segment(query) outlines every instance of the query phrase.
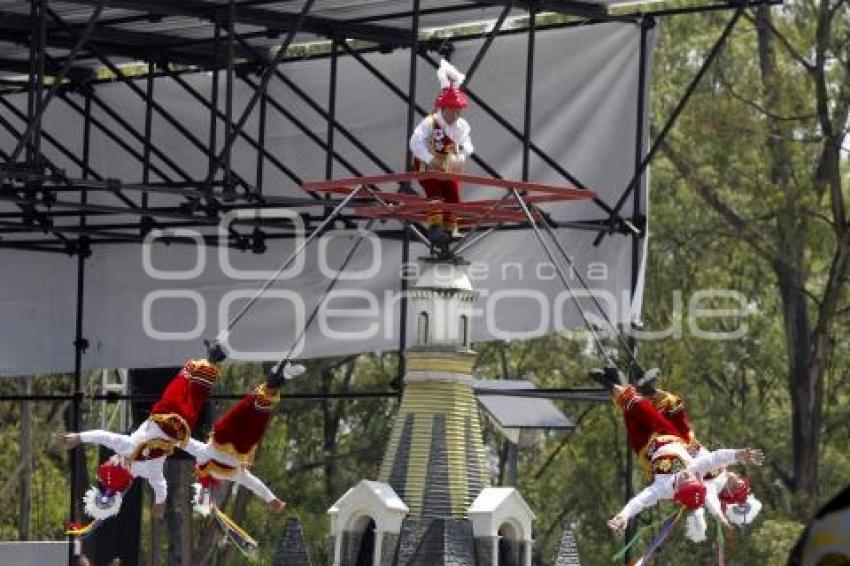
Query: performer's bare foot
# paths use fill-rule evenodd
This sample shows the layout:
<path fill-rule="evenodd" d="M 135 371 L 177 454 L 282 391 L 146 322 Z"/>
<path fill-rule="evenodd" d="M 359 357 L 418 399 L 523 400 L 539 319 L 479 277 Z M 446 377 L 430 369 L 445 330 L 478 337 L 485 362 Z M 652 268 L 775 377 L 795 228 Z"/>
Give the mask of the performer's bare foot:
<path fill-rule="evenodd" d="M 153 519 L 158 520 L 162 520 L 165 515 L 165 507 L 166 509 L 165 503 L 154 503 L 152 507 L 152 515 Z"/>
<path fill-rule="evenodd" d="M 63 446 L 66 450 L 71 450 L 75 448 L 81 444 L 81 442 L 79 434 L 73 433 L 69 433 L 61 435 Z"/>
<path fill-rule="evenodd" d="M 286 506 L 285 502 L 278 499 L 275 499 L 267 503 L 267 508 L 270 512 L 278 514 L 283 512 Z"/>

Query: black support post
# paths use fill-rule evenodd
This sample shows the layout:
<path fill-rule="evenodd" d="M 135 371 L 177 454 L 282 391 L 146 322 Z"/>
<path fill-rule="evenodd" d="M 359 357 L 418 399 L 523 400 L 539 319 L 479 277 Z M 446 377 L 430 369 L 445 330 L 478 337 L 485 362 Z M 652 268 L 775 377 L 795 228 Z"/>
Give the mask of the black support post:
<path fill-rule="evenodd" d="M 634 191 L 647 167 L 676 122 L 679 116 L 686 106 L 690 98 L 695 91 L 702 78 L 720 53 L 725 43 L 744 11 L 748 6 L 747 1 L 740 4 L 706 57 L 697 73 L 694 77 L 644 157 L 641 161 L 639 167 L 636 171 L 613 208 L 612 216 L 619 213 L 629 196 Z M 603 237 L 605 232 L 601 232 L 594 241 L 594 245 L 598 245 Z"/>
<path fill-rule="evenodd" d="M 212 72 L 212 77 L 210 91 L 210 116 L 208 154 L 208 170 L 207 175 L 210 180 L 214 179 L 215 173 L 213 169 L 216 155 L 217 137 L 217 121 L 219 89 L 219 68 L 221 33 L 221 24 L 218 16 L 214 23 L 213 53 L 214 65 Z"/>
<path fill-rule="evenodd" d="M 147 185 L 150 181 L 150 164 L 151 148 L 152 126 L 152 108 L 151 101 L 154 95 L 154 78 L 155 66 L 153 62 L 149 62 L 147 71 L 146 84 L 145 116 L 144 129 L 143 155 L 142 162 L 143 168 L 142 183 Z M 142 198 L 142 208 L 148 208 L 148 193 L 143 191 Z"/>
<path fill-rule="evenodd" d="M 528 34 L 525 91 L 523 133 L 522 140 L 523 153 L 522 156 L 522 180 L 526 182 L 529 178 L 530 160 L 531 132 L 531 127 L 533 100 L 534 67 L 535 57 L 536 21 L 536 9 L 533 3 L 530 3 L 528 14 Z"/>
<path fill-rule="evenodd" d="M 327 144 L 325 170 L 325 178 L 329 180 L 333 178 L 333 159 L 335 136 L 336 109 L 338 64 L 338 40 L 334 38 L 331 45 L 330 71 L 329 82 L 328 107 L 328 113 L 326 139 Z"/>
<path fill-rule="evenodd" d="M 258 196 L 262 197 L 263 191 L 263 177 L 266 151 L 265 146 L 266 128 L 268 100 L 268 93 L 262 93 L 260 100 L 258 134 L 257 144 L 258 144 L 255 185 Z"/>
<path fill-rule="evenodd" d="M 646 73 L 649 30 L 655 25 L 652 17 L 641 19 L 639 54 L 638 86 L 636 116 L 635 145 L 635 174 L 640 176 L 639 187 L 644 183 L 645 177 L 642 173 L 641 164 L 644 157 L 644 131 L 646 96 Z M 639 233 L 631 235 L 632 243 L 631 287 L 630 297 L 633 305 L 640 272 L 640 259 L 641 249 L 645 236 L 645 228 L 642 227 Z M 625 448 L 625 475 L 624 498 L 627 503 L 634 495 L 633 483 L 634 469 L 634 458 L 627 442 Z M 639 188 L 635 193 L 633 201 L 633 220 L 637 221 L 643 214 L 642 194 Z M 635 361 L 637 354 L 637 343 L 632 332 L 628 332 L 628 347 L 630 351 L 630 358 Z M 639 377 L 637 364 L 631 363 L 629 367 L 629 382 L 634 383 Z M 630 522 L 626 530 L 626 540 L 630 540 L 634 535 L 634 524 Z M 627 549 L 623 559 L 627 566 L 631 561 L 631 549 Z"/>
<path fill-rule="evenodd" d="M 229 0 L 228 7 L 227 34 L 225 107 L 225 137 L 224 160 L 223 164 L 224 172 L 223 178 L 225 195 L 231 194 L 232 186 L 231 174 L 232 160 L 232 148 L 234 139 L 233 112 L 234 59 L 235 55 L 235 27 L 236 9 L 235 0 Z M 215 163 L 211 174 L 215 175 Z"/>
<path fill-rule="evenodd" d="M 413 6 L 411 32 L 411 48 L 409 65 L 407 111 L 407 136 L 404 141 L 405 161 L 405 170 L 411 170 L 413 163 L 413 156 L 408 147 L 408 142 L 414 130 L 417 110 L 416 99 L 418 57 L 419 46 L 420 0 L 413 0 Z M 407 296 L 409 287 L 408 274 L 408 265 L 410 261 L 410 228 L 406 223 L 404 227 L 401 255 L 401 276 L 400 287 L 401 299 L 399 303 L 399 346 L 398 371 L 395 381 L 397 388 L 401 390 L 406 369 L 406 362 L 405 353 L 407 346 L 407 320 L 408 300 Z M 402 186 L 402 192 L 413 192 L 411 185 L 408 183 Z"/>

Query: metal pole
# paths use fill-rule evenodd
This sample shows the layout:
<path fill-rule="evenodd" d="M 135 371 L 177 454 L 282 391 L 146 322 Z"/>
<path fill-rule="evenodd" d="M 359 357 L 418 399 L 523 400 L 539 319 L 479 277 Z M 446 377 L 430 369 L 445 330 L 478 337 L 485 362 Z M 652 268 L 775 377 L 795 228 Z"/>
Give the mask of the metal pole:
<path fill-rule="evenodd" d="M 14 150 L 10 153 L 9 162 L 14 162 L 20 155 L 24 148 L 28 144 L 48 105 L 58 90 L 67 74 L 77 55 L 90 36 L 101 13 L 104 0 L 100 0 L 88 21 L 82 33 L 77 36 L 77 40 L 65 59 L 62 69 L 54 78 L 54 82 L 44 99 L 38 98 L 33 119 L 29 121 L 22 135 L 18 140 Z M 7 178 L 6 171 L 0 168 L 0 185 Z M 52 17 L 58 18 L 51 10 Z"/>
<path fill-rule="evenodd" d="M 323 118 L 330 121 L 337 130 L 350 142 L 386 173 L 394 172 L 392 168 L 382 160 L 346 128 L 337 121 L 330 119 L 328 112 L 318 104 L 302 89 L 279 70 L 275 69 L 273 75 L 289 88 Z M 235 38 L 245 50 L 265 62 L 268 58 L 263 54 L 257 51 L 255 47 L 240 37 Z M 292 123 L 298 123 L 297 118 L 293 119 L 292 114 L 278 104 L 273 99 L 269 102 L 280 112 L 284 114 Z M 350 53 L 358 54 L 344 41 L 337 44 Z M 338 161 L 342 162 L 341 158 L 337 157 Z M 309 135 L 308 130 L 304 133 Z M 254 85 L 255 89 L 260 87 Z"/>
<path fill-rule="evenodd" d="M 103 122 L 89 115 L 90 122 L 101 131 L 115 143 L 140 162 L 144 163 L 144 155 L 120 136 L 111 130 Z M 122 126 L 132 137 L 144 143 L 145 137 L 130 126 L 123 117 L 104 103 L 89 89 L 87 96 L 108 115 L 114 119 L 118 125 Z M 167 165 L 172 168 L 186 181 L 190 181 L 191 177 L 180 169 L 167 155 L 152 144 L 148 144 L 147 148 Z M 77 102 L 64 95 L 59 95 L 65 103 L 85 118 L 86 112 L 80 108 Z M 170 176 L 148 160 L 148 168 L 165 181 L 170 181 Z M 86 168 L 94 179 L 102 179 L 102 177 L 90 168 Z M 57 144 L 48 138 L 51 143 Z"/>
<path fill-rule="evenodd" d="M 226 86 L 225 99 L 225 126 L 224 171 L 224 186 L 225 196 L 232 191 L 231 178 L 232 152 L 234 126 L 232 122 L 233 114 L 233 93 L 234 71 L 234 35 L 236 11 L 235 0 L 229 0 L 228 9 L 227 35 Z M 215 163 L 213 163 L 212 175 L 215 176 Z"/>
<path fill-rule="evenodd" d="M 33 122 L 35 117 L 36 97 L 36 88 L 38 72 L 38 37 L 40 28 L 38 22 L 40 1 L 36 0 L 31 0 L 30 5 L 29 68 L 29 72 L 27 84 L 27 123 Z M 33 148 L 31 144 L 27 144 L 26 149 L 26 161 L 31 165 L 34 161 Z M 11 164 L 11 158 L 7 161 Z"/>
<path fill-rule="evenodd" d="M 706 72 L 721 51 L 725 43 L 748 4 L 744 2 L 738 8 L 724 29 L 721 35 L 713 46 L 705 60 L 660 132 L 643 158 L 638 168 L 613 209 L 614 213 L 619 213 L 631 193 L 636 187 L 641 176 L 670 131 Z M 602 231 L 594 241 L 594 245 L 598 244 L 604 235 Z"/>
<path fill-rule="evenodd" d="M 522 180 L 527 181 L 529 177 L 530 157 L 530 145 L 533 93 L 534 69 L 535 35 L 536 37 L 536 8 L 532 2 L 528 9 L 529 18 L 528 25 L 527 59 L 526 66 L 525 103 L 524 113 L 523 136 L 522 140 L 523 144 Z"/>
<path fill-rule="evenodd" d="M 499 17 L 488 34 L 484 42 L 472 62 L 466 70 L 464 82 L 464 86 L 468 86 L 477 69 L 491 45 L 513 7 L 514 1 L 510 0 L 505 6 Z"/>
<path fill-rule="evenodd" d="M 227 155 L 237 136 L 244 126 L 259 99 L 259 95 L 265 91 L 271 78 L 274 74 L 277 66 L 281 61 L 303 23 L 315 0 L 307 0 L 299 13 L 295 23 L 289 30 L 285 39 L 262 76 L 258 90 L 249 101 L 236 124 L 227 127 L 228 134 L 224 142 L 224 147 L 215 160 L 213 167 L 214 172 L 225 163 Z M 230 37 L 238 40 L 231 33 Z"/>
<path fill-rule="evenodd" d="M 327 147 L 326 151 L 325 178 L 329 180 L 333 178 L 333 160 L 335 131 L 334 124 L 336 120 L 337 77 L 338 71 L 338 40 L 334 38 L 331 45 L 329 92 L 328 113 L 326 139 Z"/>
<path fill-rule="evenodd" d="M 87 342 L 83 335 L 85 261 L 87 244 L 85 236 L 81 236 L 77 242 L 77 285 L 74 353 L 74 367 L 72 409 L 71 427 L 73 432 L 79 432 L 81 427 L 81 403 L 83 394 L 81 381 L 82 365 L 82 357 L 87 347 Z M 70 509 L 71 521 L 78 521 L 80 517 L 81 488 L 79 472 L 84 463 L 84 455 L 82 446 L 78 446 L 71 451 L 71 494 Z M 85 101 L 85 117 L 83 135 L 83 148 L 84 178 L 86 177 L 90 156 L 91 110 L 91 96 L 87 93 Z M 86 221 L 86 213 L 81 213 L 79 220 L 79 227 L 85 227 Z M 80 194 L 81 204 L 85 205 L 87 201 L 87 193 L 84 189 Z M 69 550 L 70 560 L 73 560 L 73 543 Z"/>
<path fill-rule="evenodd" d="M 45 10 L 46 6 L 46 0 L 34 0 L 33 4 L 38 4 L 38 11 L 37 24 L 38 28 L 37 37 L 37 50 L 35 104 L 35 110 L 33 136 L 32 144 L 33 150 L 32 160 L 37 170 L 41 167 L 41 131 L 43 111 L 42 112 L 45 76 L 46 18 Z"/>
<path fill-rule="evenodd" d="M 150 180 L 150 161 L 151 147 L 152 125 L 152 107 L 150 102 L 153 98 L 154 92 L 154 78 L 155 66 L 153 62 L 148 62 L 147 76 L 145 110 L 144 136 L 142 166 L 143 164 L 143 173 L 142 180 L 143 184 L 148 184 Z M 148 208 L 148 193 L 143 191 L 142 198 L 142 208 Z"/>
<path fill-rule="evenodd" d="M 267 93 L 262 93 L 260 101 L 257 148 L 257 161 L 255 183 L 257 193 L 261 196 L 263 193 L 263 177 L 266 151 L 265 147 L 266 125 L 267 117 L 268 97 Z"/>
<path fill-rule="evenodd" d="M 208 170 L 207 175 L 210 180 L 214 180 L 215 174 L 213 169 L 216 154 L 217 136 L 217 121 L 218 107 L 219 85 L 219 62 L 220 56 L 221 24 L 217 15 L 214 24 L 214 43 L 213 50 L 214 68 L 212 72 L 211 90 L 210 97 L 210 116 L 208 158 Z"/>
<path fill-rule="evenodd" d="M 416 97 L 419 42 L 420 8 L 420 0 L 413 0 L 413 5 L 408 85 L 407 134 L 404 145 L 405 157 L 405 171 L 411 170 L 413 163 L 413 157 L 408 147 L 407 141 L 411 138 L 415 125 L 416 113 Z M 401 254 L 400 287 L 401 298 L 399 304 L 399 342 L 398 369 L 395 381 L 397 388 L 401 389 L 406 371 L 407 326 L 408 294 L 409 285 L 407 268 L 410 261 L 410 224 L 405 223 L 404 228 Z M 414 193 L 410 183 L 402 184 L 401 191 Z"/>
<path fill-rule="evenodd" d="M 206 155 L 209 149 L 191 131 L 172 115 L 160 104 L 151 99 L 151 104 L 156 112 L 158 113 L 200 151 Z M 123 83 L 139 97 L 145 99 L 144 91 L 133 81 L 128 78 L 109 58 L 105 56 L 95 44 L 88 43 L 87 49 Z M 76 31 L 60 18 L 49 11 L 56 21 L 72 36 L 77 37 Z M 234 179 L 245 187 L 247 191 L 254 191 L 253 187 L 238 175 L 233 173 Z M 157 151 L 153 147 L 151 151 Z"/>
<path fill-rule="evenodd" d="M 273 154 L 264 148 L 264 144 L 260 144 L 258 140 L 256 140 L 243 131 L 238 134 L 262 156 L 264 160 L 268 161 L 297 184 L 301 184 L 301 179 L 292 171 L 288 168 Z M 179 74 L 169 71 L 168 74 L 172 79 L 188 93 L 221 120 L 225 119 L 225 115 L 207 100 L 194 88 L 182 78 Z M 263 103 L 269 103 L 275 105 L 275 100 L 266 96 L 261 99 L 261 114 L 263 111 Z M 256 88 L 248 77 L 241 76 L 240 79 L 252 88 Z M 265 133 L 265 128 L 264 123 L 261 124 Z M 258 195 L 263 191 L 257 190 Z M 210 159 L 214 159 L 214 153 Z"/>
<path fill-rule="evenodd" d="M 644 133 L 646 74 L 648 31 L 655 24 L 651 17 L 641 20 L 636 119 L 635 152 L 635 174 L 640 175 L 641 183 L 645 180 L 641 170 L 641 165 L 644 153 Z M 645 236 L 645 230 L 638 234 L 632 234 L 631 302 L 633 306 L 640 270 L 640 258 L 642 243 Z M 630 501 L 634 495 L 633 481 L 634 471 L 634 457 L 627 442 L 624 449 L 626 466 L 625 475 L 624 498 L 626 502 Z M 637 189 L 633 201 L 633 219 L 637 219 L 642 213 L 642 206 L 641 191 Z M 632 333 L 628 334 L 629 355 L 635 361 L 637 353 L 637 343 Z M 638 377 L 636 364 L 630 364 L 629 373 L 629 383 L 634 383 Z M 630 521 L 626 529 L 625 539 L 630 541 L 634 534 L 634 524 Z M 631 549 L 627 549 L 623 558 L 625 566 L 631 562 Z"/>

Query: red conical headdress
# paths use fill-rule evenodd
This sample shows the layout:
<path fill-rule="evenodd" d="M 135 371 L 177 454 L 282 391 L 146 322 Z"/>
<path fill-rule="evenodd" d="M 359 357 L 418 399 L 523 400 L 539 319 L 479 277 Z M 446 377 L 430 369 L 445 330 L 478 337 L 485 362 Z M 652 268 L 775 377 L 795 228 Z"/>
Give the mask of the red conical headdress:
<path fill-rule="evenodd" d="M 435 99 L 435 107 L 439 109 L 448 108 L 462 109 L 468 105 L 468 100 L 466 96 L 460 89 L 466 75 L 461 73 L 445 59 L 442 59 L 437 73 L 441 86 L 441 94 Z"/>
<path fill-rule="evenodd" d="M 696 510 L 704 505 L 706 497 L 706 487 L 700 480 L 693 479 L 682 483 L 675 489 L 674 499 L 689 510 Z"/>

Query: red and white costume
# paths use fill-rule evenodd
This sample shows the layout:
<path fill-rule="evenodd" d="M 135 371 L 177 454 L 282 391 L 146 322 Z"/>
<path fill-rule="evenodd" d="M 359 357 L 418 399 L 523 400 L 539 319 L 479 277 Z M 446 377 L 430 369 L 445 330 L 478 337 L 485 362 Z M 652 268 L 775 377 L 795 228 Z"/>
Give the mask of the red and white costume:
<path fill-rule="evenodd" d="M 644 464 L 648 465 L 653 478 L 652 483 L 630 500 L 617 516 L 629 519 L 662 500 L 680 498 L 675 483 L 677 474 L 686 471 L 697 477 L 715 481 L 718 476 L 717 471 L 736 462 L 736 450 L 722 449 L 711 452 L 702 447 L 694 438 L 680 399 L 670 396 L 664 398 L 670 405 L 664 406 L 658 397 L 655 403 L 637 394 L 634 387 L 615 387 L 615 402 L 622 409 L 629 443 Z M 725 477 L 722 483 L 706 483 L 701 494 L 702 501 L 691 501 L 687 506 L 697 513 L 694 519 L 703 525 L 694 525 L 697 531 L 701 528 L 703 538 L 705 521 L 700 512 L 703 503 L 714 514 L 720 516 L 723 512 L 718 496 L 719 486 L 725 485 Z M 698 532 L 694 532 L 694 537 L 699 538 Z"/>
<path fill-rule="evenodd" d="M 277 389 L 262 384 L 244 397 L 217 420 L 207 443 L 202 443 L 190 438 L 186 449 L 197 461 L 196 471 L 204 488 L 210 483 L 207 478 L 233 481 L 249 489 L 267 504 L 277 498 L 274 493 L 260 480 L 249 471 L 256 450 L 263 437 L 271 418 L 273 409 L 280 399 Z M 196 509 L 203 513 L 206 502 L 201 492 L 196 497 Z"/>
<path fill-rule="evenodd" d="M 471 127 L 464 118 L 459 117 L 451 124 L 447 123 L 440 110 L 447 108 L 463 109 L 468 105 L 468 100 L 460 88 L 465 76 L 443 59 L 438 74 L 442 90 L 435 102 L 435 111 L 424 118 L 414 131 L 409 141 L 409 147 L 414 156 L 414 170 L 427 170 L 427 166 L 444 171 L 453 171 L 474 153 L 471 137 Z M 460 203 L 460 182 L 452 180 L 427 179 L 419 181 L 427 196 L 449 203 Z M 429 213 L 429 224 L 441 224 L 445 227 L 451 227 L 454 223 L 454 216 L 451 210 L 442 211 L 435 209 Z"/>
<path fill-rule="evenodd" d="M 124 435 L 102 430 L 92 430 L 79 433 L 80 442 L 87 444 L 100 444 L 114 451 L 116 455 L 110 465 L 124 467 L 132 476 L 146 479 L 154 490 L 156 504 L 164 503 L 167 496 L 167 486 L 163 472 L 165 458 L 173 452 L 175 446 L 186 447 L 191 437 L 191 431 L 219 375 L 218 367 L 206 360 L 190 360 L 167 386 L 159 400 L 153 406 L 149 418 L 130 435 Z M 104 482 L 104 476 L 99 473 L 104 488 L 109 491 L 122 491 L 130 486 L 131 481 L 121 490 Z M 117 514 L 120 500 L 110 514 Z"/>
<path fill-rule="evenodd" d="M 703 477 L 707 489 L 706 498 L 706 506 L 716 517 L 723 513 L 730 522 L 739 526 L 749 524 L 758 514 L 762 506 L 752 493 L 749 480 L 741 477 L 737 491 L 731 492 L 729 488 L 729 475 L 725 467 L 712 470 Z M 696 458 L 710 453 L 696 438 L 688 419 L 684 401 L 680 396 L 657 389 L 651 399 L 653 406 L 674 425 L 679 435 L 688 441 L 687 447 L 689 454 Z M 703 509 L 699 509 L 687 517 L 687 534 L 690 539 L 699 542 L 705 539 L 706 524 Z"/>

